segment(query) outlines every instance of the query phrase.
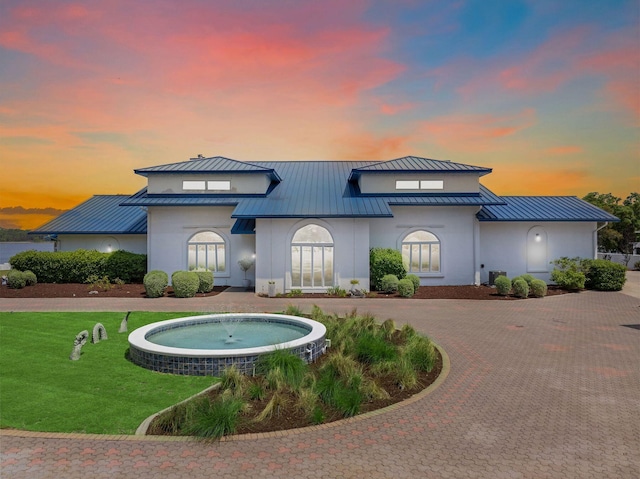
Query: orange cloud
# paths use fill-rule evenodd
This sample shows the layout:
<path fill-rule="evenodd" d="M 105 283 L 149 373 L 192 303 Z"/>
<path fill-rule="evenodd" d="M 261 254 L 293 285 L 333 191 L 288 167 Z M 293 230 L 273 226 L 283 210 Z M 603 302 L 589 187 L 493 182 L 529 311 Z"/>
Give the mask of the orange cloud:
<path fill-rule="evenodd" d="M 535 124 L 535 110 L 527 109 L 517 114 L 504 116 L 482 115 L 453 115 L 436 117 L 422 123 L 420 129 L 428 135 L 427 140 L 441 147 L 454 151 L 462 151 L 471 152 L 486 151 L 495 148 L 500 141 Z"/>

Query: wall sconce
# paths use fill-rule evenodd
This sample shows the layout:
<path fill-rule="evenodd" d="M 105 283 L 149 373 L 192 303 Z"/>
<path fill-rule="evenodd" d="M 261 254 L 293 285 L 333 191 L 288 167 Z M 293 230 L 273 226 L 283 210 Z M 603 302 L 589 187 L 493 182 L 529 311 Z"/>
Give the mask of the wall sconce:
<path fill-rule="evenodd" d="M 536 242 L 540 242 L 542 239 L 539 233 L 536 233 L 535 236 L 535 240 Z"/>

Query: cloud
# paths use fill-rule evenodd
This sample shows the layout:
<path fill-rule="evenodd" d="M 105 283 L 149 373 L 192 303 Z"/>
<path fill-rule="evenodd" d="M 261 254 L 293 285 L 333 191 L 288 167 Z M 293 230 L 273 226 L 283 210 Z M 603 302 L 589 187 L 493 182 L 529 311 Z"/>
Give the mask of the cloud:
<path fill-rule="evenodd" d="M 422 123 L 420 127 L 421 131 L 426 134 L 426 141 L 432 142 L 441 147 L 454 151 L 476 152 L 495 149 L 502 140 L 530 127 L 536 123 L 536 114 L 534 109 L 526 109 L 516 114 L 499 116 L 488 114 L 481 115 L 477 114 L 454 114 L 436 117 Z"/>
<path fill-rule="evenodd" d="M 26 208 L 22 206 L 14 206 L 12 207 L 0 207 L 0 215 L 27 215 L 29 214 L 57 216 L 69 210 L 53 208 Z"/>

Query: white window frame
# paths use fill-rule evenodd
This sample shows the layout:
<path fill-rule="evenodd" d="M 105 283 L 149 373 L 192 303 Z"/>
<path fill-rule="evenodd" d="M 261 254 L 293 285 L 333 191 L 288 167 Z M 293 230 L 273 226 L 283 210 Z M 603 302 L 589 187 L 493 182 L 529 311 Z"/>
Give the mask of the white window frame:
<path fill-rule="evenodd" d="M 425 190 L 440 190 L 444 189 L 444 184 L 443 180 L 421 180 L 420 183 L 420 189 Z"/>
<path fill-rule="evenodd" d="M 204 191 L 206 188 L 206 182 L 203 180 L 183 180 L 182 185 L 183 192 L 184 191 Z"/>
<path fill-rule="evenodd" d="M 426 229 L 420 228 L 408 232 L 402 239 L 400 249 L 408 274 L 415 274 L 419 276 L 443 276 L 442 257 L 442 243 L 439 237 L 434 233 Z M 421 231 L 432 235 L 437 239 L 434 241 L 406 241 L 407 237 L 415 233 Z M 422 257 L 424 245 L 428 246 L 429 263 L 429 269 L 425 271 L 422 267 L 423 263 Z M 437 244 L 438 256 L 438 270 L 433 270 L 433 246 Z M 412 269 L 413 260 L 413 246 L 418 246 L 418 269 Z M 404 250 L 405 245 L 409 247 L 409 254 L 408 259 L 405 255 Z"/>
<path fill-rule="evenodd" d="M 229 253 L 228 246 L 228 242 L 223 235 L 216 231 L 212 230 L 202 230 L 191 235 L 187 241 L 187 271 L 195 271 L 199 270 L 198 266 L 199 262 L 198 259 L 200 254 L 201 254 L 199 246 L 205 246 L 204 250 L 206 270 L 212 271 L 214 275 L 227 276 L 228 274 L 228 257 Z M 197 235 L 203 233 L 212 233 L 221 238 L 221 241 L 195 241 L 193 240 Z M 224 249 L 223 253 L 224 261 L 224 269 L 220 270 L 219 267 L 219 255 L 218 253 L 221 245 Z M 189 263 L 190 250 L 192 246 L 194 247 L 195 264 L 193 268 Z M 210 247 L 213 246 L 213 268 L 210 267 L 212 263 L 209 261 Z"/>
<path fill-rule="evenodd" d="M 333 286 L 335 281 L 335 242 L 331 233 L 326 227 L 316 223 L 311 223 L 300 226 L 296 229 L 291 237 L 290 248 L 290 262 L 291 286 L 292 289 L 325 289 Z M 310 226 L 315 226 L 324 229 L 331 238 L 331 242 L 295 242 L 294 239 L 296 235 L 300 230 Z M 310 248 L 311 256 L 311 285 L 304 285 L 303 256 L 304 248 Z M 294 254 L 299 255 L 298 262 L 300 266 L 299 275 L 300 280 L 299 284 L 294 284 L 293 258 Z M 318 259 L 321 266 L 320 284 L 316 284 L 314 273 L 314 268 L 317 264 Z M 330 280 L 326 281 L 327 272 L 328 248 L 331 248 L 331 271 Z M 320 248 L 319 254 L 314 252 L 314 248 Z"/>
<path fill-rule="evenodd" d="M 230 191 L 231 189 L 231 185 L 229 180 L 211 180 L 207 181 L 207 190 L 226 191 Z"/>
<path fill-rule="evenodd" d="M 417 190 L 420 188 L 420 184 L 419 180 L 396 180 L 396 190 Z"/>

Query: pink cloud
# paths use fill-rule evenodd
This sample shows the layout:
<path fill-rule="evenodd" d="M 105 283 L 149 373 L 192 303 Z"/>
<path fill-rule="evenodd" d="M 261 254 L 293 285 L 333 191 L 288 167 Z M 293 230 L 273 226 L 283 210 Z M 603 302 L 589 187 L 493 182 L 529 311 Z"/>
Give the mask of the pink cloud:
<path fill-rule="evenodd" d="M 500 141 L 535 124 L 535 110 L 527 109 L 515 115 L 496 116 L 487 114 L 483 115 L 452 115 L 437 117 L 422 123 L 420 129 L 427 134 L 427 140 L 441 147 L 455 151 L 465 151 L 469 152 L 486 151 L 495 148 Z"/>
<path fill-rule="evenodd" d="M 405 103 L 394 104 L 386 103 L 382 103 L 379 108 L 380 112 L 386 115 L 395 115 L 402 112 L 415 108 L 417 104 L 413 102 L 403 102 Z"/>

